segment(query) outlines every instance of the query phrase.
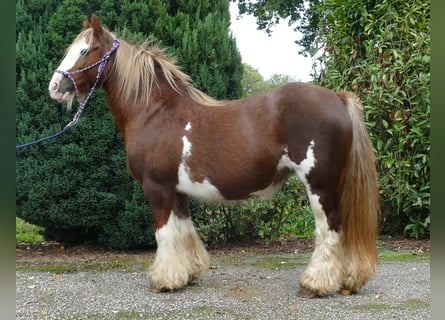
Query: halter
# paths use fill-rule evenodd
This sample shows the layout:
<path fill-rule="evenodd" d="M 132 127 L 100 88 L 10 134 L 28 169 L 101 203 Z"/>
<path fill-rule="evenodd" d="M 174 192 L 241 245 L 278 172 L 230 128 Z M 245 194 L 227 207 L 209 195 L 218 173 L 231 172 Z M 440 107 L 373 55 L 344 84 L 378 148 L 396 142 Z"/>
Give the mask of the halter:
<path fill-rule="evenodd" d="M 99 81 L 103 74 L 106 65 L 112 54 L 119 46 L 119 39 L 114 39 L 112 45 L 112 46 L 104 55 L 100 60 L 93 64 L 84 68 L 69 72 L 67 71 L 56 69 L 55 71 L 69 78 L 72 82 L 74 86 L 76 93 L 76 97 L 79 104 L 79 107 L 71 122 L 70 122 L 59 132 L 50 136 L 36 140 L 31 142 L 16 146 L 16 149 L 21 149 L 56 137 L 64 133 L 77 123 L 90 97 L 95 90 Z M 82 102 L 78 89 L 77 85 L 73 77 L 74 74 L 80 73 L 88 70 L 98 65 L 99 65 L 97 73 L 95 82 L 91 88 L 86 98 Z"/>
<path fill-rule="evenodd" d="M 102 59 L 91 65 L 81 69 L 69 72 L 62 70 L 56 69 L 55 71 L 69 78 L 72 82 L 74 86 L 76 93 L 76 97 L 79 104 L 78 110 L 74 116 L 72 121 L 66 125 L 70 127 L 77 123 L 78 119 L 79 119 L 82 112 L 90 97 L 95 90 L 98 83 L 103 74 L 106 64 L 110 58 L 111 54 L 118 48 L 119 44 L 119 40 L 115 39 L 112 44 L 112 47 L 103 55 Z M 99 65 L 97 73 L 95 82 L 91 88 L 86 98 L 82 101 L 79 93 L 77 85 L 73 77 L 74 74 L 80 73 L 88 70 L 98 65 Z"/>

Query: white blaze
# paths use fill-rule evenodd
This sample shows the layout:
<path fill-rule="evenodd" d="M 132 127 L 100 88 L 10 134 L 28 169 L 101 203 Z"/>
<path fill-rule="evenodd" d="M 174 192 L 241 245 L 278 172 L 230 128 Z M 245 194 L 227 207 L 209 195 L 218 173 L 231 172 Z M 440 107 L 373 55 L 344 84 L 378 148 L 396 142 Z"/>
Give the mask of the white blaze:
<path fill-rule="evenodd" d="M 84 50 L 88 50 L 89 46 L 85 39 L 81 39 L 72 45 L 66 55 L 57 69 L 63 71 L 67 71 L 73 67 L 80 58 Z M 67 96 L 57 92 L 59 88 L 63 75 L 57 72 L 55 72 L 52 77 L 49 84 L 49 91 L 52 98 L 57 100 L 61 102 L 64 101 Z"/>

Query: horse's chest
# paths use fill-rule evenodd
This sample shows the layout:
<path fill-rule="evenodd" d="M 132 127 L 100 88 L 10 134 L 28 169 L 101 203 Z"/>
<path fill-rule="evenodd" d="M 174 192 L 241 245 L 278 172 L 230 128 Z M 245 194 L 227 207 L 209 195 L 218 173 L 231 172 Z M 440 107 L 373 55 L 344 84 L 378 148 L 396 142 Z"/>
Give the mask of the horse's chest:
<path fill-rule="evenodd" d="M 150 178 L 166 184 L 169 180 L 173 182 L 176 178 L 181 155 L 180 150 L 182 147 L 179 138 L 175 139 L 154 139 L 154 137 L 139 135 L 139 137 L 134 139 L 129 138 L 126 142 L 127 164 L 128 168 L 135 179 L 141 182 L 145 179 Z"/>

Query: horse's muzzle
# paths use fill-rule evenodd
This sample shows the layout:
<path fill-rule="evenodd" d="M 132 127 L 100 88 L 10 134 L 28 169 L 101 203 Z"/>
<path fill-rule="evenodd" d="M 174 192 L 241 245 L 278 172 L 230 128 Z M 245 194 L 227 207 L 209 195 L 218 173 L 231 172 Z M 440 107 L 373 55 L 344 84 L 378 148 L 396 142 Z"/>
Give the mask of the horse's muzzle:
<path fill-rule="evenodd" d="M 74 88 L 72 82 L 67 78 L 59 74 L 54 74 L 50 82 L 48 89 L 49 89 L 50 97 L 60 103 L 68 102 L 74 94 L 73 89 Z"/>

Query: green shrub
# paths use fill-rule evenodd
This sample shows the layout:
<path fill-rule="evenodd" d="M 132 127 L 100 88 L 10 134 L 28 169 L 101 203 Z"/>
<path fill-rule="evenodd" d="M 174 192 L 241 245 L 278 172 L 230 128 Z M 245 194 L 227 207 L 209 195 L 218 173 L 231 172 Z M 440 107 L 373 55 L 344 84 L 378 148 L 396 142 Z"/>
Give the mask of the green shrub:
<path fill-rule="evenodd" d="M 405 233 L 409 233 L 410 237 L 414 237 L 417 239 L 422 238 L 426 236 L 429 236 L 430 230 L 430 216 L 429 216 L 424 219 L 419 216 L 415 219 L 411 217 L 410 218 L 411 223 L 407 225 L 406 226 L 404 230 Z"/>
<path fill-rule="evenodd" d="M 191 211 L 199 233 L 205 242 L 212 243 L 234 240 L 257 239 L 262 239 L 268 242 L 274 239 L 297 236 L 312 237 L 315 226 L 314 219 L 309 206 L 305 190 L 301 183 L 293 176 L 285 182 L 280 190 L 273 198 L 268 200 L 260 199 L 254 199 L 230 203 L 203 203 L 192 200 Z"/>
<path fill-rule="evenodd" d="M 144 246 L 154 246 L 155 242 L 153 231 L 153 224 L 151 212 L 149 208 L 147 200 L 140 185 L 134 181 L 133 184 L 133 191 L 131 197 L 127 200 L 124 201 L 124 209 L 120 211 L 112 221 L 106 221 L 103 227 L 103 231 L 99 236 L 98 242 L 106 244 L 114 248 L 121 249 L 126 249 Z"/>
<path fill-rule="evenodd" d="M 75 0 L 56 3 L 49 1 L 17 1 L 16 48 L 16 127 L 17 145 L 58 132 L 71 120 L 73 113 L 69 113 L 48 96 L 48 82 L 69 44 L 82 29 L 82 19 L 94 11 L 109 29 L 133 34 L 133 39 L 147 38 L 162 39 L 162 44 L 176 56 L 185 70 L 202 90 L 219 98 L 235 98 L 242 95 L 242 69 L 241 60 L 235 41 L 228 31 L 228 2 L 195 1 L 169 2 Z M 81 243 L 88 241 L 121 249 L 151 246 L 155 244 L 150 210 L 140 186 L 134 182 L 126 168 L 126 159 L 122 136 L 117 130 L 101 90 L 97 90 L 89 101 L 79 122 L 66 134 L 16 154 L 16 192 L 17 216 L 45 228 L 45 236 L 64 242 Z"/>
<path fill-rule="evenodd" d="M 405 226 L 411 223 L 411 219 L 424 221 L 430 214 L 430 43 L 430 2 L 419 0 L 406 2 L 402 0 L 377 2 L 328 0 L 315 5 L 315 16 L 318 20 L 315 40 L 322 49 L 317 53 L 323 67 L 315 72 L 320 84 L 336 90 L 352 90 L 360 96 L 364 105 L 366 121 L 375 150 L 381 199 L 380 232 L 388 234 L 402 234 Z"/>
<path fill-rule="evenodd" d="M 146 201 L 142 202 L 138 188 L 125 167 L 126 159 L 122 138 L 115 126 L 110 113 L 104 106 L 103 94 L 96 93 L 75 128 L 58 140 L 42 144 L 17 155 L 17 215 L 27 221 L 45 227 L 45 237 L 63 242 L 78 243 L 90 241 L 113 247 L 128 248 L 154 245 L 154 238 L 151 226 L 147 227 L 150 213 Z M 114 238 L 110 236 L 110 232 L 115 232 Z M 116 238 L 122 240 L 118 245 Z M 144 237 L 139 236 L 144 233 Z"/>

